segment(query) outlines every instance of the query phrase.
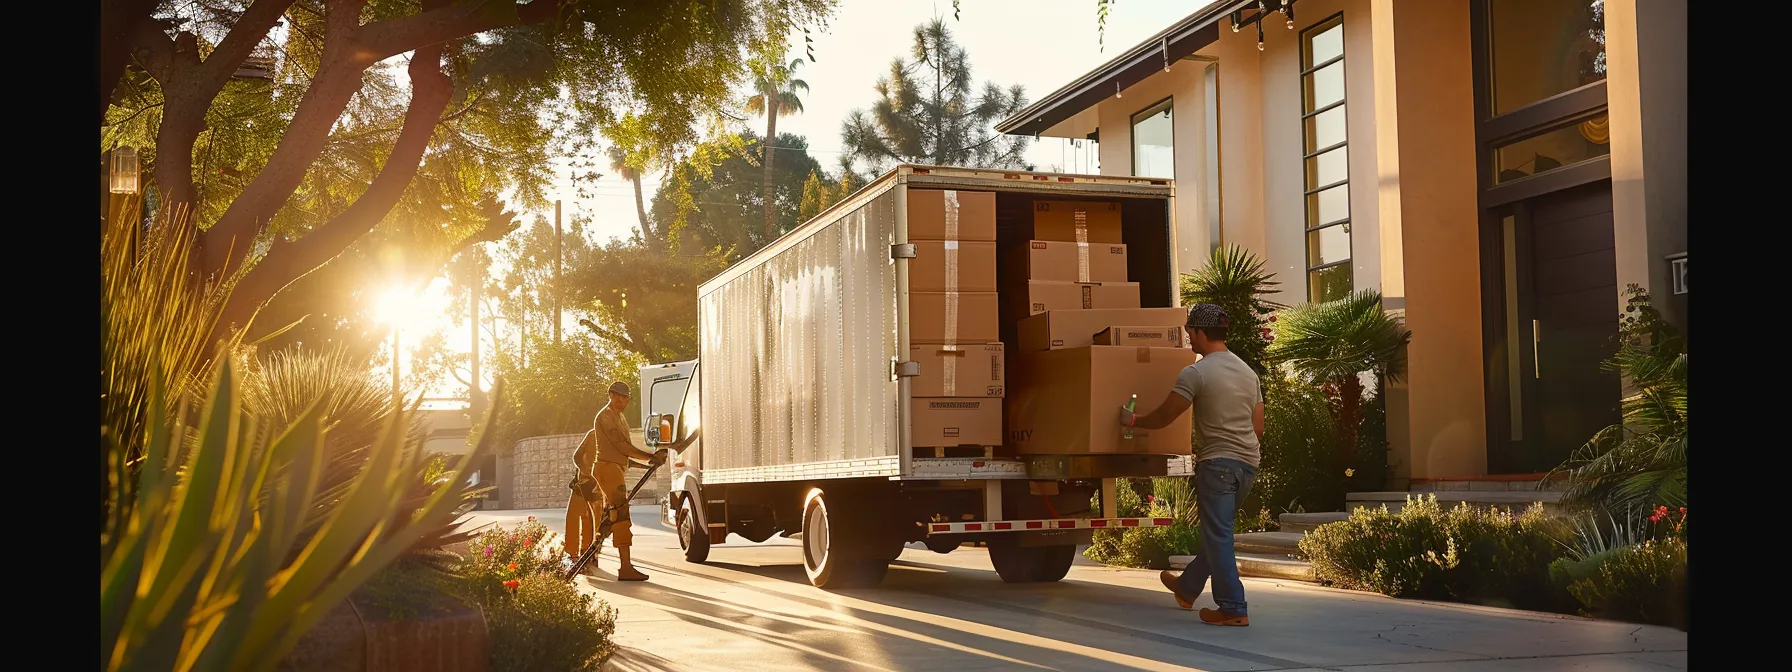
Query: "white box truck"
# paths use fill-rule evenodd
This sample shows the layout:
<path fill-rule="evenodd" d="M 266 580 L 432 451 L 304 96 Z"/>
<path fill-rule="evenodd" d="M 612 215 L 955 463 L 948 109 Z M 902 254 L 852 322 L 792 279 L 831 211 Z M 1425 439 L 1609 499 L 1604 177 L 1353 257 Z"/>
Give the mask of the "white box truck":
<path fill-rule="evenodd" d="M 676 529 L 686 560 L 701 563 L 731 533 L 756 543 L 778 534 L 802 541 L 804 567 L 812 584 L 823 588 L 876 584 L 909 541 L 944 554 L 967 542 L 986 542 L 995 570 L 1008 582 L 1058 581 L 1065 576 L 1076 552 L 1100 528 L 1169 526 L 1169 518 L 1119 518 L 1113 506 L 1117 478 L 1165 475 L 1172 456 L 1129 454 L 941 457 L 941 451 L 913 448 L 909 388 L 920 364 L 910 360 L 909 275 L 908 199 L 913 189 L 994 192 L 999 245 L 1027 244 L 1035 201 L 1096 200 L 1121 203 L 1130 278 L 1138 283 L 1142 307 L 1178 307 L 1171 180 L 903 165 L 699 286 L 700 351 L 698 361 L 644 369 L 642 383 L 647 443 L 660 446 L 701 431 L 700 438 L 669 458 L 671 495 L 662 501 L 664 522 Z M 1093 493 L 1102 492 L 1103 511 L 1089 510 Z M 1004 340 L 1012 346 L 1012 325 L 1003 324 Z M 660 397 L 679 393 L 675 410 Z"/>

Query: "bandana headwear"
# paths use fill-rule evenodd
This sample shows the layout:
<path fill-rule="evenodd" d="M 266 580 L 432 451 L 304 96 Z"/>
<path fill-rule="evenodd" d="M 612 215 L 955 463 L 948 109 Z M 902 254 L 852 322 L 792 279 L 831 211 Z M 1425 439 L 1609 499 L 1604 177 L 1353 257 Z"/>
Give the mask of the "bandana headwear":
<path fill-rule="evenodd" d="M 1193 305 L 1189 310 L 1185 326 L 1192 328 L 1198 328 L 1207 327 L 1224 329 L 1229 327 L 1229 316 L 1223 308 L 1218 305 L 1207 303 Z"/>

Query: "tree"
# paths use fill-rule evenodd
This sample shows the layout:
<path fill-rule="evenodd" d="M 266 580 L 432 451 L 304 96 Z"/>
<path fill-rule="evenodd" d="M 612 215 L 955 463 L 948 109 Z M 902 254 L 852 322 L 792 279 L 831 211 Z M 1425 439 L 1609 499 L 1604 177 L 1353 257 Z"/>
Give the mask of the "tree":
<path fill-rule="evenodd" d="M 731 262 L 763 246 L 806 220 L 800 214 L 805 177 L 821 167 L 807 152 L 807 141 L 801 136 L 783 133 L 776 142 L 784 159 L 776 164 L 770 202 L 775 224 L 768 232 L 761 224 L 767 196 L 761 185 L 761 166 L 753 162 L 753 146 L 761 141 L 749 131 L 716 140 L 702 158 L 694 157 L 673 165 L 653 200 L 651 213 L 659 228 L 677 232 L 680 255 L 719 247 Z"/>
<path fill-rule="evenodd" d="M 1271 312 L 1284 306 L 1262 298 L 1278 292 L 1273 273 L 1266 271 L 1264 261 L 1244 248 L 1235 245 L 1214 249 L 1208 263 L 1192 274 L 1184 274 L 1180 280 L 1183 304 L 1208 303 L 1218 305 L 1225 309 L 1231 321 L 1227 334 L 1227 347 L 1261 376 L 1266 372 L 1264 361 L 1269 341 L 1266 334 L 1265 321 Z"/>
<path fill-rule="evenodd" d="M 1398 382 L 1404 375 L 1406 345 L 1412 334 L 1382 308 L 1382 296 L 1376 290 L 1361 290 L 1337 301 L 1304 304 L 1281 312 L 1274 331 L 1275 338 L 1268 351 L 1269 358 L 1279 363 L 1285 363 L 1312 383 L 1323 384 L 1331 397 L 1334 427 L 1345 455 L 1340 456 L 1344 464 L 1355 464 L 1364 387 L 1359 374 L 1374 373 L 1384 382 Z"/>
<path fill-rule="evenodd" d="M 849 157 L 864 164 L 877 174 L 891 163 L 916 163 L 949 166 L 1027 168 L 1023 155 L 1029 139 L 993 133 L 991 123 L 1019 111 L 1027 102 L 1023 87 L 1016 85 L 1005 90 L 992 82 L 985 83 L 980 95 L 973 95 L 971 71 L 965 50 L 957 44 L 942 20 L 938 19 L 914 28 L 912 62 L 894 59 L 888 75 L 878 80 L 875 89 L 880 96 L 869 112 L 854 110 L 842 124 L 843 144 Z"/>
<path fill-rule="evenodd" d="M 640 231 L 643 238 L 650 247 L 658 247 L 661 241 L 650 224 L 644 204 L 641 181 L 643 171 L 642 166 L 632 161 L 628 151 L 619 146 L 612 146 L 607 153 L 610 163 L 610 169 L 632 184 Z"/>
<path fill-rule="evenodd" d="M 113 0 L 102 4 L 102 44 L 116 41 L 129 47 L 103 51 L 98 92 L 107 127 L 137 124 L 153 142 L 153 186 L 167 212 L 198 218 L 197 279 L 236 279 L 220 328 L 245 328 L 268 298 L 335 258 L 393 214 L 402 200 L 435 212 L 423 225 L 442 226 L 440 194 L 414 184 L 421 167 L 437 161 L 449 176 L 453 165 L 549 150 L 555 126 L 587 132 L 618 121 L 617 109 L 638 108 L 648 133 L 670 148 L 693 142 L 695 118 L 722 112 L 744 73 L 742 53 L 770 53 L 792 26 L 823 18 L 833 0 L 677 0 L 602 4 L 591 0 L 536 0 L 522 4 L 501 0 L 268 0 L 192 3 Z M 234 75 L 253 53 L 272 44 L 279 95 L 249 96 L 238 90 L 265 85 L 239 82 Z M 371 150 L 363 164 L 376 167 L 367 178 L 331 182 L 327 158 L 343 143 Z M 210 194 L 196 191 L 195 177 L 216 150 L 232 161 Z M 408 52 L 408 86 L 386 86 L 385 61 Z M 444 181 L 432 188 L 495 193 L 500 185 Z M 244 100 L 258 103 L 232 124 L 214 125 Z M 254 143 L 223 147 L 216 142 L 246 128 Z M 539 162 L 521 186 L 539 185 L 547 177 Z M 282 41 L 268 38 L 276 23 L 288 28 Z M 683 64 L 677 77 L 664 77 L 666 63 Z M 454 120 L 463 120 L 457 133 L 438 132 Z M 202 135 L 210 134 L 203 154 L 196 153 Z"/>
<path fill-rule="evenodd" d="M 755 94 L 747 100 L 746 111 L 750 114 L 765 115 L 767 127 L 765 137 L 774 140 L 762 145 L 762 160 L 764 172 L 764 233 L 767 239 L 771 239 L 774 228 L 774 210 L 773 183 L 775 150 L 783 148 L 778 147 L 777 120 L 780 116 L 790 116 L 804 111 L 798 93 L 807 94 L 810 87 L 802 80 L 794 78 L 794 73 L 802 64 L 802 59 L 792 59 L 787 66 L 771 63 L 756 67 Z"/>

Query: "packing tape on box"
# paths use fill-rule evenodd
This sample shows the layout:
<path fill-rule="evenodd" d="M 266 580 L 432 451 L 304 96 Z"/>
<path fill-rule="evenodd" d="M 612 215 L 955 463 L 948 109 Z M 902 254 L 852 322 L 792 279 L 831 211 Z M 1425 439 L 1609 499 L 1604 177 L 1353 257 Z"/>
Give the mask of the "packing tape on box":
<path fill-rule="evenodd" d="M 958 257 L 959 204 L 956 190 L 946 190 L 943 195 L 945 231 L 943 246 L 945 258 L 945 341 L 948 346 L 956 345 L 958 311 L 958 282 L 959 278 Z"/>
<path fill-rule="evenodd" d="M 1078 282 L 1090 282 L 1089 260 L 1088 227 L 1086 210 L 1079 208 L 1074 211 L 1074 222 L 1078 261 Z"/>
<path fill-rule="evenodd" d="M 949 291 L 944 293 L 944 341 L 946 345 L 957 345 L 958 312 L 958 291 Z"/>
<path fill-rule="evenodd" d="M 949 397 L 956 397 L 956 373 L 958 366 L 958 358 L 964 357 L 966 353 L 954 345 L 948 345 L 941 348 L 940 352 L 946 356 L 939 358 L 941 367 L 942 385 L 942 396 Z"/>
<path fill-rule="evenodd" d="M 1093 307 L 1092 296 L 1093 286 L 1085 284 L 1081 286 L 1082 302 L 1082 309 L 1092 309 Z"/>

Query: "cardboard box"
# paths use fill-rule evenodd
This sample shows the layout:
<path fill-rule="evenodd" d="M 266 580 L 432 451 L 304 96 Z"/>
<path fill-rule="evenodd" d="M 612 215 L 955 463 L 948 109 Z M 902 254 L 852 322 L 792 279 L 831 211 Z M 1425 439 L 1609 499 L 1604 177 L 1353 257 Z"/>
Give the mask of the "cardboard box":
<path fill-rule="evenodd" d="M 919 365 L 919 375 L 910 380 L 910 397 L 1003 397 L 1005 392 L 1005 349 L 1002 343 L 995 342 L 978 345 L 947 346 L 943 345 L 917 344 L 911 345 L 910 359 Z"/>
<path fill-rule="evenodd" d="M 1034 238 L 1040 240 L 1097 243 L 1123 243 L 1121 210 L 1118 202 L 1079 201 L 1035 201 L 1034 206 Z"/>
<path fill-rule="evenodd" d="M 911 402 L 911 425 L 914 447 L 950 447 L 963 445 L 998 446 L 1003 442 L 1002 420 L 1002 400 L 998 398 L 932 398 L 912 397 Z"/>
<path fill-rule="evenodd" d="M 1009 313 L 1016 319 L 1055 310 L 1120 309 L 1140 307 L 1139 283 L 1082 283 L 1058 281 L 1033 281 L 1026 281 L 1026 293 L 1014 292 L 1015 298 L 1020 306 Z"/>
<path fill-rule="evenodd" d="M 996 243 L 983 241 L 915 241 L 916 255 L 909 263 L 909 287 L 911 291 L 943 292 L 948 291 L 971 292 L 994 292 L 998 289 L 996 279 Z M 949 272 L 955 273 L 957 277 L 948 277 Z"/>
<path fill-rule="evenodd" d="M 996 241 L 995 196 L 993 192 L 924 189 L 909 189 L 908 194 L 908 240 L 912 242 L 926 240 Z"/>
<path fill-rule="evenodd" d="M 1197 359 L 1189 349 L 1116 346 L 1091 346 L 1022 354 L 1019 365 L 1024 383 L 1015 385 L 1006 404 L 1008 446 L 1021 454 L 1191 454 L 1192 414 L 1185 412 L 1168 426 L 1157 430 L 1133 429 L 1133 439 L 1124 438 L 1119 421 L 1120 409 L 1136 394 L 1138 414 L 1148 413 L 1167 397 L 1181 371 Z"/>
<path fill-rule="evenodd" d="M 1032 240 L 1025 246 L 1016 246 L 1010 250 L 1010 264 L 1024 279 L 1078 282 L 1128 282 L 1127 263 L 1127 250 L 1125 245 L 1095 244 Z"/>
<path fill-rule="evenodd" d="M 1000 341 L 998 312 L 999 306 L 996 292 L 963 292 L 952 294 L 941 292 L 910 292 L 909 297 L 909 339 L 911 343 L 940 344 L 980 344 Z M 950 326 L 947 321 L 949 310 L 955 313 L 956 319 Z"/>
<path fill-rule="evenodd" d="M 1100 345 L 1132 346 L 1139 347 L 1164 347 L 1183 348 L 1188 347 L 1184 330 L 1181 326 L 1173 327 L 1157 326 L 1149 327 L 1127 326 L 1113 326 L 1095 334 L 1093 338 L 1093 344 Z"/>
<path fill-rule="evenodd" d="M 1181 308 L 1138 308 L 1133 309 L 1079 310 L 1056 310 L 1025 318 L 1018 323 L 1016 343 L 1019 351 L 1026 352 L 1093 346 L 1093 335 L 1116 325 L 1179 327 L 1186 323 L 1186 311 Z"/>

